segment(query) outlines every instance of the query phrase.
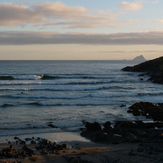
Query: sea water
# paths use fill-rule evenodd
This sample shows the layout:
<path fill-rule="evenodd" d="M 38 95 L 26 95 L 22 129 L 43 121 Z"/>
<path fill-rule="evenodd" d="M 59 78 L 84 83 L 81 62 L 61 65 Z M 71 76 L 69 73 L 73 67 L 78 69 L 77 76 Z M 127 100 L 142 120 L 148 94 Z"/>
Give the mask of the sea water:
<path fill-rule="evenodd" d="M 148 80 L 147 82 L 148 76 L 139 77 L 137 73 L 120 71 L 126 66 L 131 66 L 139 63 L 138 62 L 132 61 L 0 61 L 0 132 L 0 136 L 28 134 L 33 133 L 44 133 L 66 131 L 77 132 L 83 125 L 83 121 L 87 121 L 92 122 L 96 121 L 102 124 L 107 121 L 111 121 L 113 123 L 118 120 L 148 120 L 141 116 L 134 117 L 132 114 L 127 113 L 128 107 L 136 102 L 143 101 L 153 102 L 155 103 L 162 102 L 163 94 L 162 89 L 162 85 L 152 83 Z M 120 107 L 123 103 L 127 107 Z M 143 81 L 139 79 L 143 77 Z"/>

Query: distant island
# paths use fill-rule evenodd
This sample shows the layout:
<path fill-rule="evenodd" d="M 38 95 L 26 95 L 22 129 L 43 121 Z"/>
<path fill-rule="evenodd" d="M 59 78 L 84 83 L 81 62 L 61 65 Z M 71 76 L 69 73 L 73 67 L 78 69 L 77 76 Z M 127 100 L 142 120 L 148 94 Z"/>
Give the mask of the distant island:
<path fill-rule="evenodd" d="M 136 57 L 132 60 L 139 61 L 146 61 L 146 60 L 143 55 L 141 55 Z"/>
<path fill-rule="evenodd" d="M 134 66 L 128 66 L 122 69 L 122 71 L 138 72 L 143 72 L 145 75 L 149 75 L 150 77 L 150 79 L 148 80 L 150 80 L 154 83 L 156 83 L 163 84 L 163 57 L 159 57 L 161 58 L 158 58 L 144 62 Z M 141 75 L 143 75 L 142 73 Z"/>

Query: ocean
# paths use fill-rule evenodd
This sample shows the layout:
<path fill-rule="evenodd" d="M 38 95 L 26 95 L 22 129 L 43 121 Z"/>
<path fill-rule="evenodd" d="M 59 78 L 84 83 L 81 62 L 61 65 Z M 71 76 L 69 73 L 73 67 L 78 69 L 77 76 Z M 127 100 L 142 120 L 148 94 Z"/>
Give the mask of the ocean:
<path fill-rule="evenodd" d="M 151 83 L 151 81 L 147 81 L 148 76 L 139 77 L 137 73 L 120 71 L 123 67 L 139 64 L 135 61 L 127 61 L 122 61 L 0 61 L 0 137 L 40 133 L 61 132 L 79 132 L 79 128 L 83 127 L 83 121 L 95 122 L 96 121 L 102 124 L 107 121 L 111 121 L 113 123 L 118 120 L 136 120 L 151 121 L 141 116 L 134 117 L 132 114 L 127 113 L 128 107 L 137 102 L 142 101 L 146 101 L 155 103 L 162 102 L 163 94 L 162 89 L 162 85 Z M 120 107 L 123 103 L 126 107 Z"/>

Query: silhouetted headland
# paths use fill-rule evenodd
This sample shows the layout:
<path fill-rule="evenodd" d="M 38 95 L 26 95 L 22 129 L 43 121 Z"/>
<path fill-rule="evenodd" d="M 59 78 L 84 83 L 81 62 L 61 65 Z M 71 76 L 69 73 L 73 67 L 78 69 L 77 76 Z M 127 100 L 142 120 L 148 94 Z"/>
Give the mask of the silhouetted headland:
<path fill-rule="evenodd" d="M 142 72 L 144 73 L 140 75 L 144 76 L 142 75 L 148 75 L 150 76 L 149 80 L 150 80 L 154 83 L 156 83 L 163 84 L 163 57 L 159 57 L 161 58 L 158 58 L 144 62 L 134 66 L 128 66 L 122 69 L 122 71 L 138 72 Z"/>

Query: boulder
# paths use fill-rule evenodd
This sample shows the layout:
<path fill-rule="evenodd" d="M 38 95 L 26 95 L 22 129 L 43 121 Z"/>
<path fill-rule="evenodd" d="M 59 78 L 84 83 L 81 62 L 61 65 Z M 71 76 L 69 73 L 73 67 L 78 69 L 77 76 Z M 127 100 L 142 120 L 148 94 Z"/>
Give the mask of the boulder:
<path fill-rule="evenodd" d="M 145 102 L 139 102 L 137 103 L 136 103 L 129 107 L 128 113 L 133 113 L 134 116 L 138 116 L 141 115 L 145 116 L 149 118 L 149 117 L 153 119 L 154 120 L 159 121 L 163 121 L 163 106 L 158 104 L 159 105 L 154 105 L 153 103 Z"/>
<path fill-rule="evenodd" d="M 104 123 L 104 129 L 109 129 L 113 127 L 111 127 L 111 123 L 112 122 L 108 121 Z"/>
<path fill-rule="evenodd" d="M 58 128 L 58 127 L 50 123 L 47 125 L 52 128 Z"/>
<path fill-rule="evenodd" d="M 129 121 L 117 121 L 114 127 L 116 129 L 126 129 L 135 128 L 138 126 L 134 123 Z"/>
<path fill-rule="evenodd" d="M 97 131 L 101 130 L 101 127 L 99 123 L 97 122 L 92 123 L 88 122 L 85 122 L 85 126 L 87 130 L 93 131 Z"/>
<path fill-rule="evenodd" d="M 121 104 L 120 107 L 126 107 L 126 105 L 125 104 Z"/>

